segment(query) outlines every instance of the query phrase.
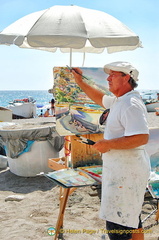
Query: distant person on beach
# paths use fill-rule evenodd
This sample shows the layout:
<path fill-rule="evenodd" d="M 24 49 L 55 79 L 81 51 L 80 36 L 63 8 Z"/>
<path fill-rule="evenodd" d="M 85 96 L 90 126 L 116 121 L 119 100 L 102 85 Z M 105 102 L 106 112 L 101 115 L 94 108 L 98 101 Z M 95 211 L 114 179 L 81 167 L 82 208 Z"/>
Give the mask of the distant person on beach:
<path fill-rule="evenodd" d="M 51 113 L 54 117 L 55 115 L 55 99 L 52 98 L 50 104 L 51 102 Z"/>
<path fill-rule="evenodd" d="M 106 109 L 110 109 L 110 110 L 105 123 L 104 139 L 96 142 L 92 147 L 102 153 L 103 164 L 102 181 L 102 192 L 100 214 L 100 218 L 106 220 L 106 226 L 110 240 L 144 240 L 144 237 L 140 215 L 144 198 L 145 191 L 150 172 L 150 164 L 148 155 L 145 150 L 145 145 L 148 141 L 149 135 L 148 123 L 146 118 L 147 112 L 139 93 L 133 89 L 137 87 L 138 71 L 130 63 L 124 62 L 113 62 L 104 66 L 104 70 L 108 75 L 107 79 L 109 86 L 109 91 L 115 95 L 113 96 L 108 96 L 86 83 L 82 78 L 82 71 L 78 68 L 73 68 L 72 72 L 76 82 L 87 95 L 95 102 Z M 100 122 L 103 123 L 101 116 Z"/>
<path fill-rule="evenodd" d="M 49 108 L 45 111 L 44 116 L 45 117 L 49 117 L 50 115 L 49 111 L 50 109 Z"/>

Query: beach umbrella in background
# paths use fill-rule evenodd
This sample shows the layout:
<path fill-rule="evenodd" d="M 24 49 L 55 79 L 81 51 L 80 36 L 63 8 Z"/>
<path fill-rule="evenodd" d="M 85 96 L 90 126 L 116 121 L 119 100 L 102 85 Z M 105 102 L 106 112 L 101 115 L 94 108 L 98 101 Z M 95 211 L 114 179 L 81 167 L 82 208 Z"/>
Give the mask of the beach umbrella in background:
<path fill-rule="evenodd" d="M 32 13 L 23 17 L 7 27 L 0 34 L 0 44 L 10 45 L 14 44 L 22 48 L 28 48 L 55 52 L 59 47 L 62 52 L 70 52 L 70 67 L 72 64 L 72 52 L 95 53 L 102 53 L 106 48 L 108 53 L 131 50 L 141 47 L 141 43 L 139 37 L 124 24 L 112 16 L 104 12 L 72 5 L 70 6 L 54 6 L 48 9 Z"/>

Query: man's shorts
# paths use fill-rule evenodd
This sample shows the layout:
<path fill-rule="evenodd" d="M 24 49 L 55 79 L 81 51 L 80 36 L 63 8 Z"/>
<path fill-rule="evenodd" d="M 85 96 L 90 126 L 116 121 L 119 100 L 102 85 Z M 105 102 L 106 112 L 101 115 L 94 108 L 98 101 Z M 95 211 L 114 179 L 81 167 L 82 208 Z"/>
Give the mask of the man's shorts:
<path fill-rule="evenodd" d="M 108 232 L 108 237 L 109 235 L 110 240 L 129 240 L 133 237 L 132 236 L 133 231 L 136 232 L 134 228 L 123 226 L 112 222 L 106 221 L 106 228 Z M 140 217 L 139 219 L 139 223 L 138 228 L 142 228 L 142 225 Z"/>

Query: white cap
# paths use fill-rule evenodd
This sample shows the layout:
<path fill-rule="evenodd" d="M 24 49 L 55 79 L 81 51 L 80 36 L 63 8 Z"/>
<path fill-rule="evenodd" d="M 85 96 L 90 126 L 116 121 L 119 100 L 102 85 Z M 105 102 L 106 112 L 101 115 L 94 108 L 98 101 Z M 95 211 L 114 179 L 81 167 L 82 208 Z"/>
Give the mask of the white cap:
<path fill-rule="evenodd" d="M 107 63 L 104 67 L 104 71 L 108 74 L 110 74 L 110 70 L 115 71 L 123 72 L 124 73 L 129 75 L 136 81 L 138 81 L 138 77 L 139 73 L 138 70 L 129 63 L 127 62 L 117 61 L 119 62 L 115 62 L 108 64 Z"/>

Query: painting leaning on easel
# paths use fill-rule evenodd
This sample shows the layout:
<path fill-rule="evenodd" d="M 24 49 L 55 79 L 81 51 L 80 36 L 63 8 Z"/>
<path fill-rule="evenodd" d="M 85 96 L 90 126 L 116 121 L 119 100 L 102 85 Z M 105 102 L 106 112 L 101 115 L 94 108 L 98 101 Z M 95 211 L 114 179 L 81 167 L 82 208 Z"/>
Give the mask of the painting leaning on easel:
<path fill-rule="evenodd" d="M 90 100 L 87 96 L 75 82 L 73 75 L 67 67 L 54 67 L 53 71 L 54 79 L 54 94 L 56 102 L 55 104 L 56 118 L 56 129 L 58 133 L 62 136 L 81 134 L 88 134 L 101 133 L 104 131 L 103 127 L 99 123 L 99 116 L 103 113 L 104 109 Z M 108 85 L 106 79 L 106 75 L 102 68 L 90 68 L 82 67 L 83 75 L 87 77 L 87 80 L 84 80 L 90 85 L 102 91 L 109 96 L 111 94 L 108 89 Z"/>

